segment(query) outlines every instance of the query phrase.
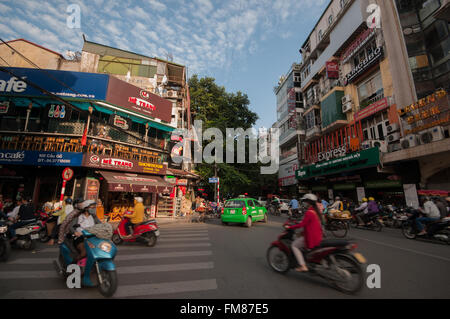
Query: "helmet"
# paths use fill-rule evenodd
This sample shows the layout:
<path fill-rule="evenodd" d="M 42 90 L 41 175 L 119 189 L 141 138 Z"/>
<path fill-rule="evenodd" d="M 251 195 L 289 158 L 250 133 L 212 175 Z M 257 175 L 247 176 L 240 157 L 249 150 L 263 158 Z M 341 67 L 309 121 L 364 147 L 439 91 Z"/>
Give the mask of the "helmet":
<path fill-rule="evenodd" d="M 369 201 L 375 201 L 375 200 L 372 196 L 371 198 L 370 196 Z"/>
<path fill-rule="evenodd" d="M 307 194 L 300 200 L 303 201 L 310 201 L 317 202 L 318 199 L 316 195 L 312 194 Z"/>
<path fill-rule="evenodd" d="M 73 202 L 71 198 L 68 198 L 64 201 L 68 204 L 72 204 Z"/>
<path fill-rule="evenodd" d="M 363 198 L 362 201 L 363 202 L 368 202 L 368 199 L 367 198 Z"/>
<path fill-rule="evenodd" d="M 83 209 L 81 210 L 88 208 L 89 206 L 96 205 L 96 202 L 93 200 L 86 200 L 79 204 L 79 209 Z"/>

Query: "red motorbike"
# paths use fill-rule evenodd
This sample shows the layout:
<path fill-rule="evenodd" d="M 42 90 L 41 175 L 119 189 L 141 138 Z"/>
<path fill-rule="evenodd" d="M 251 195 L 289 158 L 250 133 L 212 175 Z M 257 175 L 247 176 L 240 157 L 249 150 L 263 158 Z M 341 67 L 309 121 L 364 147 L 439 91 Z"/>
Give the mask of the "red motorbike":
<path fill-rule="evenodd" d="M 50 240 L 50 236 L 48 235 L 47 224 L 56 222 L 57 218 L 52 216 L 51 212 L 46 212 L 42 210 L 38 210 L 37 213 L 38 222 L 41 227 L 40 231 L 39 232 L 39 239 L 42 243 L 46 243 Z"/>
<path fill-rule="evenodd" d="M 350 294 L 354 294 L 358 292 L 362 289 L 364 282 L 364 276 L 362 266 L 366 261 L 364 257 L 355 251 L 357 245 L 346 240 L 324 240 L 319 246 L 311 250 L 303 249 L 302 251 L 310 274 L 318 276 L 328 281 L 331 286 L 342 292 Z M 284 229 L 286 230 L 272 243 L 267 252 L 267 260 L 272 269 L 278 273 L 285 274 L 291 269 L 300 267 L 292 251 L 291 245 L 295 239 L 295 230 Z M 283 226 L 292 225 L 292 222 L 287 221 Z"/>
<path fill-rule="evenodd" d="M 130 219 L 126 217 L 130 213 L 125 213 L 118 227 L 113 234 L 112 240 L 114 244 L 119 245 L 124 242 L 139 242 L 151 247 L 155 246 L 158 238 L 160 234 L 159 228 L 156 220 L 151 220 L 144 222 L 140 224 L 134 225 L 132 234 L 128 234 L 126 225 Z"/>

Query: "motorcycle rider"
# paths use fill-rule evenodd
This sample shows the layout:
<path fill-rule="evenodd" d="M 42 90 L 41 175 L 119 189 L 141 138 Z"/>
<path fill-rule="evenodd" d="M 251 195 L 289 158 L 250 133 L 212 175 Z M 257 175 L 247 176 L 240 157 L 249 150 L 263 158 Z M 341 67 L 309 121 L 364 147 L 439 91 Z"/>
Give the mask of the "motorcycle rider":
<path fill-rule="evenodd" d="M 328 207 L 329 212 L 330 211 L 335 210 L 343 211 L 343 201 L 342 203 L 340 196 L 336 197 L 334 203 Z"/>
<path fill-rule="evenodd" d="M 134 200 L 134 210 L 131 215 L 127 215 L 128 220 L 125 226 L 128 235 L 133 234 L 133 230 L 134 226 L 140 224 L 144 222 L 145 212 L 145 208 L 143 204 L 143 198 L 141 197 L 135 197 Z"/>
<path fill-rule="evenodd" d="M 372 197 L 369 198 L 368 207 L 368 212 L 366 216 L 368 222 L 371 218 L 376 215 L 380 212 L 378 203 L 374 200 L 376 199 Z M 369 224 L 371 223 L 370 221 Z"/>
<path fill-rule="evenodd" d="M 367 214 L 368 214 L 368 199 L 363 197 L 361 205 L 357 208 L 356 207 L 355 212 L 357 212 L 355 215 L 359 223 L 359 226 L 364 226 L 365 224 L 362 217 Z"/>
<path fill-rule="evenodd" d="M 11 236 L 11 242 L 13 242 L 17 240 L 16 233 L 16 229 L 22 227 L 31 223 L 36 222 L 36 217 L 34 213 L 34 209 L 31 202 L 31 199 L 27 198 L 23 198 L 22 200 L 22 204 L 19 209 L 18 215 L 19 219 L 19 221 L 14 224 L 9 228 Z"/>
<path fill-rule="evenodd" d="M 423 236 L 427 234 L 427 232 L 425 229 L 424 225 L 421 223 L 431 223 L 437 221 L 441 219 L 440 214 L 439 208 L 427 197 L 424 197 L 423 202 L 423 209 L 421 209 L 421 213 L 427 217 L 422 217 L 418 218 L 415 220 L 417 228 L 420 232 L 419 231 L 418 236 Z"/>
<path fill-rule="evenodd" d="M 286 226 L 286 229 L 291 229 L 291 230 L 303 228 L 304 229 L 303 236 L 295 240 L 292 244 L 292 250 L 300 266 L 295 270 L 299 272 L 309 272 L 301 250 L 303 248 L 312 249 L 321 244 L 322 238 L 322 226 L 321 222 L 322 218 L 319 208 L 317 206 L 317 196 L 310 194 L 306 194 L 300 201 L 307 203 L 308 208 L 302 221 L 296 225 L 292 226 Z"/>
<path fill-rule="evenodd" d="M 61 225 L 67 217 L 68 216 L 74 211 L 74 207 L 72 204 L 72 199 L 67 197 L 61 209 L 53 214 L 53 216 L 58 216 L 57 225 L 53 230 L 52 233 L 51 238 L 48 244 L 50 245 L 54 245 L 54 242 L 58 235 Z"/>
<path fill-rule="evenodd" d="M 292 197 L 294 198 L 290 201 L 289 206 L 290 207 L 292 211 L 292 215 L 294 215 L 294 216 L 298 214 L 299 208 L 299 204 L 296 197 Z"/>
<path fill-rule="evenodd" d="M 447 203 L 440 197 L 435 197 L 434 196 L 433 201 L 438 208 L 440 212 L 440 215 L 441 219 L 446 218 L 448 214 L 447 209 Z"/>

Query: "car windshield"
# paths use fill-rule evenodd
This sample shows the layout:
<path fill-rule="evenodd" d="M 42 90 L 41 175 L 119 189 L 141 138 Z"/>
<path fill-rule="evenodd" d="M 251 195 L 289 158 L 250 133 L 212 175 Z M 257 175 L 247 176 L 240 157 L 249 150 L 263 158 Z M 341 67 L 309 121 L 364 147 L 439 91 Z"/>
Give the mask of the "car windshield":
<path fill-rule="evenodd" d="M 244 201 L 236 200 L 231 200 L 227 202 L 226 201 L 225 208 L 242 208 L 246 205 L 244 205 Z"/>

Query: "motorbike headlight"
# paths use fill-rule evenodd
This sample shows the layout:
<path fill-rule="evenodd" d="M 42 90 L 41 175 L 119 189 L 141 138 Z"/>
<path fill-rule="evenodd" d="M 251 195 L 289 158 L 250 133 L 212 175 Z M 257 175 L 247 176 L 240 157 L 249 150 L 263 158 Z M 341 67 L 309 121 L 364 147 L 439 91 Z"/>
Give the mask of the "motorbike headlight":
<path fill-rule="evenodd" d="M 7 226 L 0 226 L 0 234 L 5 233 L 7 230 Z"/>
<path fill-rule="evenodd" d="M 103 251 L 107 253 L 111 252 L 112 246 L 110 243 L 106 242 L 102 242 L 101 244 L 100 242 L 99 248 Z"/>

